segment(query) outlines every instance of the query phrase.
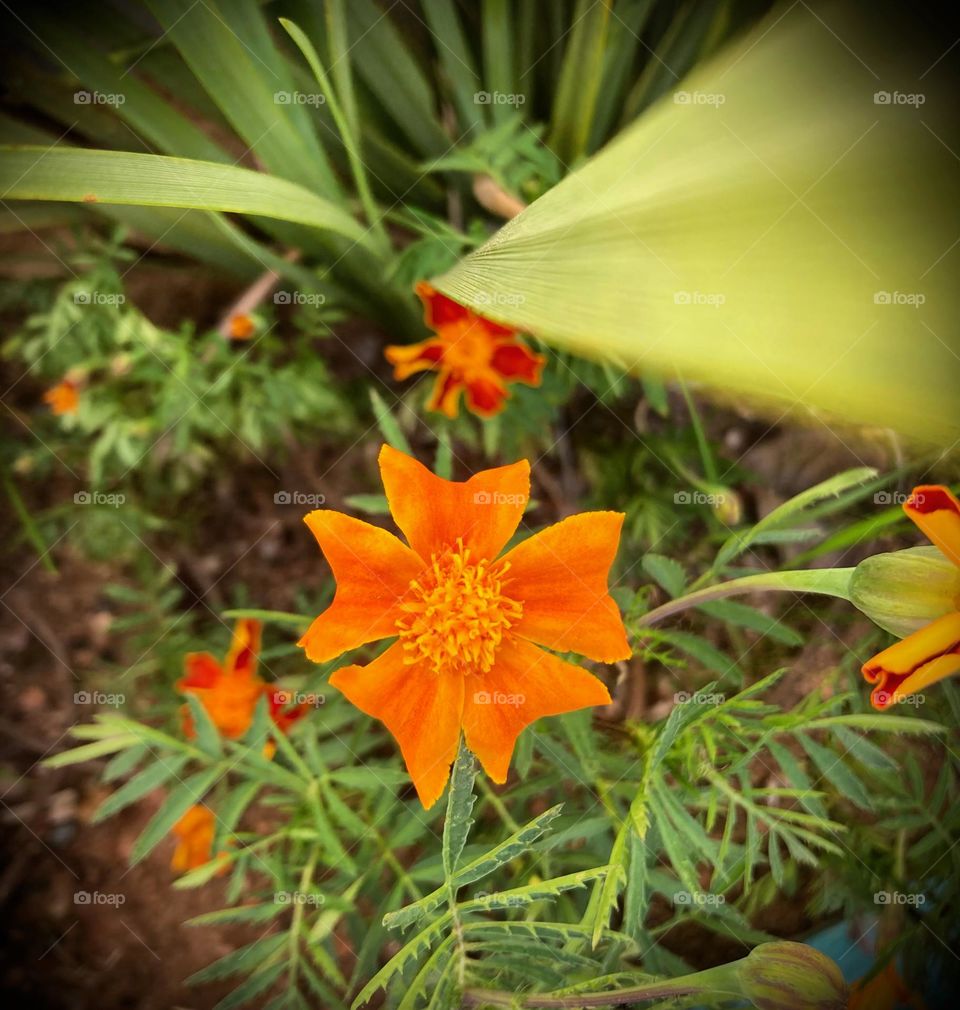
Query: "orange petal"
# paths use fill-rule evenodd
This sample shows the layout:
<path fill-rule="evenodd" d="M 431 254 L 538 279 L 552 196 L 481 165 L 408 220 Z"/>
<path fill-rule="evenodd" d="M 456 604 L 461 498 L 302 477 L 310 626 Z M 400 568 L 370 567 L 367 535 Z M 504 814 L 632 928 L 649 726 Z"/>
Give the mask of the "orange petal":
<path fill-rule="evenodd" d="M 396 635 L 397 603 L 423 568 L 423 561 L 396 537 L 387 531 L 332 510 L 317 510 L 304 517 L 333 571 L 337 586 L 333 603 L 312 624 L 299 643 L 313 662 L 323 662 L 368 642 Z"/>
<path fill-rule="evenodd" d="M 490 364 L 500 375 L 513 381 L 520 381 L 533 386 L 538 386 L 541 381 L 541 372 L 545 362 L 544 356 L 534 353 L 520 341 L 500 345 L 494 350 Z"/>
<path fill-rule="evenodd" d="M 942 617 L 875 656 L 862 667 L 863 676 L 875 686 L 871 698 L 873 706 L 881 710 L 960 670 L 960 611 Z"/>
<path fill-rule="evenodd" d="M 523 615 L 510 632 L 558 651 L 573 651 L 602 662 L 612 662 L 629 658 L 631 651 L 619 611 L 607 588 L 610 567 L 616 555 L 624 515 L 612 512 L 591 512 L 572 516 L 536 534 L 513 548 L 504 558 L 511 565 L 506 574 L 504 590 L 507 595 L 523 603 Z"/>
<path fill-rule="evenodd" d="M 521 639 L 511 639 L 502 644 L 491 672 L 465 677 L 463 725 L 467 745 L 480 761 L 489 776 L 499 784 L 506 780 L 516 738 L 526 725 L 542 717 L 610 703 L 610 696 L 604 684 L 592 674 Z"/>
<path fill-rule="evenodd" d="M 458 537 L 474 552 L 475 560 L 494 560 L 516 530 L 529 497 L 529 464 L 525 459 L 504 467 L 479 472 L 465 482 L 448 481 L 435 475 L 413 458 L 384 444 L 379 457 L 382 479 L 393 517 L 412 548 L 427 562 L 433 554 L 456 544 Z"/>
<path fill-rule="evenodd" d="M 502 409 L 508 395 L 505 385 L 494 373 L 488 377 L 472 379 L 466 382 L 467 398 L 467 405 L 470 410 L 481 417 L 491 417 Z"/>
<path fill-rule="evenodd" d="M 960 566 L 960 501 L 944 486 L 916 486 L 904 506 L 904 511 L 942 553 L 955 564 Z"/>
<path fill-rule="evenodd" d="M 208 652 L 187 654 L 184 662 L 185 676 L 176 683 L 176 689 L 182 692 L 192 688 L 211 688 L 222 675 L 222 670 L 217 660 Z"/>
<path fill-rule="evenodd" d="M 430 808 L 443 792 L 458 745 L 463 704 L 464 678 L 459 674 L 436 675 L 430 668 L 405 664 L 403 646 L 395 644 L 367 666 L 348 666 L 336 671 L 330 678 L 330 684 L 337 688 L 358 708 L 384 723 L 399 745 L 408 770 L 424 808 Z"/>
<path fill-rule="evenodd" d="M 452 419 L 457 417 L 458 410 L 458 401 L 463 385 L 462 380 L 456 377 L 451 371 L 442 369 L 437 378 L 427 405 L 428 410 L 439 412 Z"/>
<path fill-rule="evenodd" d="M 262 624 L 256 619 L 239 619 L 236 623 L 230 648 L 224 663 L 225 672 L 239 676 L 252 676 L 256 670 L 260 649 Z"/>
<path fill-rule="evenodd" d="M 439 292 L 428 283 L 421 281 L 415 285 L 415 290 L 424 307 L 424 320 L 431 329 L 436 330 L 443 326 L 460 321 L 473 315 L 469 309 Z"/>
<path fill-rule="evenodd" d="M 438 339 L 432 338 L 415 344 L 405 345 L 393 345 L 386 347 L 384 352 L 387 359 L 394 367 L 394 379 L 401 381 L 418 372 L 437 368 L 443 356 L 444 342 Z"/>

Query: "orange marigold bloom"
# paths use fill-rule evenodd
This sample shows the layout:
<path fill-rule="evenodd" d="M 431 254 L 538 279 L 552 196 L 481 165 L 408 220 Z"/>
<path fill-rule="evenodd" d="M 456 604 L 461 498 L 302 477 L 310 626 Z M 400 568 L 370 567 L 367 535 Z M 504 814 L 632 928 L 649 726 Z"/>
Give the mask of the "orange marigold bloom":
<path fill-rule="evenodd" d="M 956 610 L 946 614 L 871 658 L 862 668 L 863 675 L 874 687 L 871 696 L 873 707 L 882 710 L 960 670 L 960 599 L 956 599 Z M 917 486 L 903 506 L 906 513 L 948 560 L 960 567 L 960 501 L 944 486 Z"/>
<path fill-rule="evenodd" d="M 266 694 L 274 723 L 285 732 L 306 712 L 305 704 L 287 709 L 282 700 L 282 694 L 256 674 L 261 638 L 261 623 L 252 619 L 240 619 L 236 624 L 231 646 L 222 667 L 212 655 L 206 652 L 188 654 L 185 659 L 185 676 L 176 683 L 177 690 L 197 697 L 221 733 L 231 739 L 238 739 L 246 733 L 252 723 L 258 700 Z M 184 732 L 188 739 L 195 737 L 195 728 L 188 707 L 184 705 L 183 714 Z"/>
<path fill-rule="evenodd" d="M 69 379 L 65 379 L 45 392 L 43 396 L 44 401 L 49 405 L 53 414 L 58 416 L 76 414 L 79 404 L 79 386 Z"/>
<path fill-rule="evenodd" d="M 251 317 L 245 314 L 236 314 L 230 317 L 228 325 L 229 338 L 236 340 L 246 340 L 253 336 L 256 328 L 255 324 Z"/>
<path fill-rule="evenodd" d="M 532 386 L 540 385 L 544 357 L 531 351 L 517 336 L 516 332 L 477 314 L 437 291 L 429 283 L 419 282 L 415 289 L 424 305 L 426 323 L 438 335 L 415 344 L 387 347 L 384 354 L 395 369 L 396 380 L 403 380 L 420 371 L 431 370 L 439 372 L 428 407 L 452 418 L 457 415 L 460 392 L 465 389 L 468 409 L 483 417 L 491 417 L 502 409 L 508 395 L 507 382 L 522 382 Z"/>
<path fill-rule="evenodd" d="M 171 867 L 175 872 L 183 873 L 207 863 L 211 859 L 215 828 L 214 812 L 200 803 L 189 808 L 172 830 L 178 841 L 171 862 Z"/>
<path fill-rule="evenodd" d="M 397 640 L 367 666 L 345 666 L 335 671 L 330 680 L 357 708 L 382 721 L 396 739 L 423 806 L 430 807 L 443 792 L 461 733 L 493 781 L 504 783 L 517 735 L 535 719 L 610 702 L 608 690 L 597 677 L 543 649 L 575 652 L 600 662 L 622 661 L 631 655 L 620 613 L 607 588 L 608 573 L 617 550 L 623 515 L 607 511 L 575 515 L 534 535 L 499 557 L 519 525 L 530 492 L 528 461 L 478 473 L 463 483 L 442 479 L 405 454 L 384 445 L 378 461 L 391 512 L 407 543 L 382 529 L 332 510 L 317 510 L 304 517 L 333 571 L 337 586 L 333 604 L 315 620 L 300 642 L 311 661 L 324 662 L 366 643 L 393 637 Z"/>

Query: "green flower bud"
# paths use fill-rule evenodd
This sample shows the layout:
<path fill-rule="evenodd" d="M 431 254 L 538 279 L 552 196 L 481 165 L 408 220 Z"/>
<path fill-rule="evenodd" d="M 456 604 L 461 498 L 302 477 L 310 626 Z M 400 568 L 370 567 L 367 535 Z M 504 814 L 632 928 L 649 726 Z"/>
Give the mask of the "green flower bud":
<path fill-rule="evenodd" d="M 847 1007 L 848 991 L 840 969 L 830 958 L 808 945 L 793 942 L 780 941 L 760 944 L 745 958 L 737 964 L 742 992 L 758 1010 L 843 1010 Z"/>
<path fill-rule="evenodd" d="M 869 557 L 856 567 L 850 581 L 850 601 L 876 624 L 900 638 L 904 638 L 942 616 L 960 609 L 960 570 L 935 547 L 922 546 Z"/>

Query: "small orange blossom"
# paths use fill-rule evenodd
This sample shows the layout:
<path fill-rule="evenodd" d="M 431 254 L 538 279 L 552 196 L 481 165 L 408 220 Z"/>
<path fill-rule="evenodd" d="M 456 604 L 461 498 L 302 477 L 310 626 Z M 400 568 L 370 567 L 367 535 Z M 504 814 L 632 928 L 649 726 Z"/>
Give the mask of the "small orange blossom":
<path fill-rule="evenodd" d="M 388 361 L 395 366 L 395 379 L 403 380 L 420 371 L 432 370 L 439 372 L 428 407 L 452 418 L 457 415 L 461 390 L 466 390 L 467 407 L 481 417 L 490 417 L 502 409 L 508 395 L 506 383 L 519 381 L 532 386 L 540 385 L 544 357 L 534 353 L 518 339 L 515 331 L 486 319 L 437 291 L 425 281 L 416 284 L 416 291 L 424 304 L 426 324 L 438 335 L 415 344 L 390 346 L 384 351 Z"/>
<path fill-rule="evenodd" d="M 476 474 L 464 483 L 438 478 L 414 459 L 385 445 L 378 460 L 390 510 L 408 544 L 382 529 L 330 509 L 311 512 L 305 519 L 332 569 L 338 587 L 331 606 L 315 620 L 300 642 L 311 661 L 324 662 L 369 642 L 389 638 L 397 640 L 367 666 L 351 665 L 336 670 L 330 680 L 355 706 L 384 723 L 398 743 L 422 804 L 429 808 L 442 794 L 462 731 L 467 743 L 493 781 L 504 783 L 517 735 L 537 718 L 610 702 L 608 690 L 597 677 L 543 649 L 577 653 L 601 662 L 621 661 L 631 655 L 620 613 L 607 588 L 608 573 L 617 550 L 623 514 L 610 512 L 585 513 L 568 518 L 528 538 L 499 557 L 517 528 L 529 496 L 529 464 L 525 461 Z"/>
<path fill-rule="evenodd" d="M 946 614 L 871 658 L 862 668 L 863 675 L 874 687 L 870 698 L 874 707 L 881 710 L 951 675 L 960 671 L 960 599 L 956 599 L 954 611 Z M 948 560 L 960 567 L 960 502 L 946 487 L 936 486 L 917 486 L 903 506 L 906 513 Z"/>
<path fill-rule="evenodd" d="M 228 328 L 229 338 L 236 340 L 248 340 L 254 333 L 256 328 L 254 322 L 249 315 L 243 314 L 234 314 L 229 318 Z"/>
<path fill-rule="evenodd" d="M 237 620 L 231 646 L 222 667 L 212 655 L 206 652 L 188 654 L 185 659 L 185 675 L 176 685 L 179 692 L 193 694 L 198 698 L 213 722 L 224 736 L 234 740 L 242 737 L 251 726 L 258 700 L 266 694 L 274 723 L 285 732 L 307 709 L 302 705 L 289 709 L 284 705 L 284 694 L 262 680 L 256 673 L 261 637 L 261 623 L 252 619 Z M 189 708 L 185 706 L 183 712 L 184 732 L 188 739 L 195 737 L 195 729 Z M 272 740 L 267 746 L 272 755 Z"/>
<path fill-rule="evenodd" d="M 175 872 L 182 873 L 205 864 L 211 859 L 215 828 L 215 820 L 213 812 L 201 803 L 190 807 L 171 830 L 178 840 L 171 862 L 171 867 Z"/>
<path fill-rule="evenodd" d="M 65 379 L 44 393 L 43 399 L 50 407 L 53 414 L 57 416 L 75 414 L 79 406 L 79 386 L 69 379 Z"/>

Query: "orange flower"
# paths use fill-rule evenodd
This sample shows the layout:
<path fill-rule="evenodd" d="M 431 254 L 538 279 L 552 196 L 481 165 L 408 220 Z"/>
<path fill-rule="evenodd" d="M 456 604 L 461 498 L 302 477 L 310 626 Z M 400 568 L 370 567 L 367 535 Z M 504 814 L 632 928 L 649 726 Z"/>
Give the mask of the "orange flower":
<path fill-rule="evenodd" d="M 175 872 L 183 873 L 207 863 L 212 857 L 212 849 L 215 831 L 215 820 L 213 812 L 201 803 L 190 807 L 174 826 L 172 830 L 178 841 L 171 862 L 171 867 Z M 225 865 L 219 872 L 227 871 Z"/>
<path fill-rule="evenodd" d="M 894 963 L 890 961 L 884 969 L 868 981 L 860 980 L 854 983 L 851 988 L 848 1006 L 848 1010 L 894 1010 L 898 1007 L 906 1005 L 922 1010 L 923 1002 L 919 997 L 913 994 L 900 975 Z"/>
<path fill-rule="evenodd" d="M 256 328 L 254 322 L 251 317 L 245 314 L 236 314 L 230 317 L 228 324 L 228 333 L 230 338 L 236 340 L 248 340 L 254 333 Z"/>
<path fill-rule="evenodd" d="M 394 377 L 403 380 L 420 371 L 431 370 L 439 372 L 428 407 L 452 418 L 457 415 L 460 392 L 465 388 L 469 410 L 483 417 L 490 417 L 501 410 L 508 395 L 506 383 L 522 382 L 532 386 L 540 385 L 544 357 L 534 353 L 516 337 L 515 331 L 486 319 L 438 292 L 429 283 L 419 282 L 415 289 L 424 304 L 426 324 L 438 334 L 417 344 L 387 347 L 384 354 L 395 368 Z"/>
<path fill-rule="evenodd" d="M 423 806 L 430 807 L 443 792 L 461 733 L 493 781 L 504 783 L 517 735 L 537 718 L 610 702 L 608 690 L 595 676 L 543 649 L 576 652 L 602 663 L 623 660 L 631 654 L 620 614 L 607 589 L 608 572 L 617 550 L 623 514 L 599 511 L 573 516 L 530 537 L 500 557 L 500 553 L 519 525 L 529 494 L 529 464 L 525 461 L 478 473 L 464 483 L 443 480 L 406 455 L 384 445 L 378 461 L 390 509 L 409 546 L 388 532 L 333 510 L 316 510 L 304 518 L 332 569 L 338 587 L 332 605 L 316 619 L 300 641 L 311 661 L 325 662 L 369 642 L 395 637 L 396 641 L 367 666 L 344 666 L 330 680 L 355 706 L 383 722 L 396 739 Z"/>
<path fill-rule="evenodd" d="M 45 392 L 43 396 L 44 401 L 49 405 L 53 414 L 57 416 L 76 414 L 79 404 L 79 388 L 76 383 L 68 379 L 64 379 L 55 386 Z"/>
<path fill-rule="evenodd" d="M 947 613 L 873 657 L 862 668 L 863 676 L 875 686 L 870 697 L 875 708 L 882 710 L 960 670 L 960 599 L 956 599 L 954 611 Z M 918 486 L 904 505 L 904 511 L 949 560 L 960 567 L 960 501 L 944 486 Z"/>
<path fill-rule="evenodd" d="M 301 705 L 287 710 L 280 693 L 256 674 L 261 635 L 261 622 L 250 619 L 242 619 L 237 622 L 230 649 L 222 667 L 213 656 L 206 652 L 188 654 L 185 659 L 185 676 L 176 684 L 177 690 L 197 697 L 221 733 L 231 739 L 238 739 L 246 733 L 252 723 L 257 703 L 262 696 L 267 695 L 271 715 L 276 725 L 286 732 L 295 721 L 305 713 L 307 706 Z M 197 734 L 188 707 L 183 707 L 183 725 L 185 736 L 191 739 Z M 272 742 L 267 746 L 272 755 Z"/>

